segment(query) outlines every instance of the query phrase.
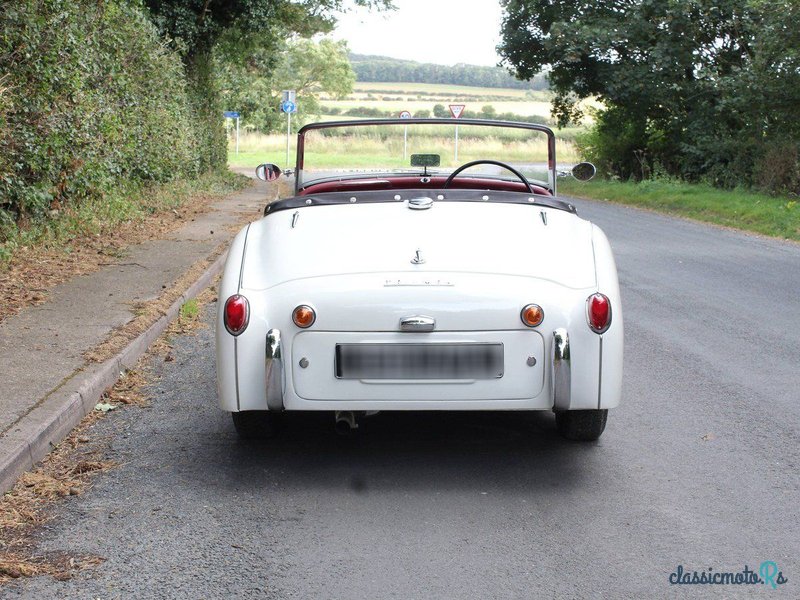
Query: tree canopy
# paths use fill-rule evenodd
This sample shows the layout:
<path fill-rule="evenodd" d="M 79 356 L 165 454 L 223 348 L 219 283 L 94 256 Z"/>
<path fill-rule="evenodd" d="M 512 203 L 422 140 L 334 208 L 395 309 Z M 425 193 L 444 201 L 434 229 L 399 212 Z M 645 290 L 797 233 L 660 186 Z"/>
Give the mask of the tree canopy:
<path fill-rule="evenodd" d="M 244 61 L 227 61 L 224 53 L 217 57 L 220 82 L 224 102 L 229 109 L 242 111 L 246 125 L 251 125 L 262 131 L 274 129 L 280 119 L 278 108 L 280 91 L 286 89 L 296 90 L 302 116 L 295 123 L 303 122 L 303 116 L 319 113 L 318 94 L 323 92 L 335 97 L 345 96 L 352 91 L 355 76 L 348 60 L 346 43 L 325 38 L 318 41 L 302 38 L 294 38 L 277 44 L 272 40 L 266 40 L 250 49 Z"/>
<path fill-rule="evenodd" d="M 621 176 L 642 176 L 655 166 L 691 179 L 709 177 L 719 184 L 758 183 L 769 154 L 782 153 L 794 143 L 792 151 L 796 157 L 800 106 L 798 99 L 798 3 L 747 0 L 502 0 L 504 15 L 500 53 L 520 78 L 529 78 L 546 68 L 551 87 L 556 92 L 555 115 L 563 125 L 583 116 L 576 101 L 595 96 L 604 103 L 589 150 L 598 151 L 606 169 Z M 779 187 L 791 186 L 798 170 L 796 161 Z"/>
<path fill-rule="evenodd" d="M 143 0 L 155 22 L 165 34 L 179 43 L 187 54 L 210 51 L 223 36 L 235 32 L 235 37 L 245 44 L 254 40 L 253 34 L 263 34 L 267 32 L 286 31 L 306 36 L 331 31 L 335 22 L 335 13 L 347 9 L 344 0 Z M 392 8 L 391 0 L 350 0 L 350 5 L 382 8 Z"/>

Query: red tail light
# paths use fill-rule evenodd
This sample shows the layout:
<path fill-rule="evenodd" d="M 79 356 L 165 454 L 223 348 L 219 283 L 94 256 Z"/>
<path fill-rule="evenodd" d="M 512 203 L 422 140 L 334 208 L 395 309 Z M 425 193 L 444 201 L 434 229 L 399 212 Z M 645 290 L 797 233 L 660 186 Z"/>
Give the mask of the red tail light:
<path fill-rule="evenodd" d="M 237 336 L 245 330 L 249 321 L 249 304 L 246 298 L 237 294 L 229 297 L 225 303 L 224 310 L 224 323 L 227 331 L 232 335 Z"/>
<path fill-rule="evenodd" d="M 611 305 L 609 299 L 604 295 L 600 293 L 595 293 L 587 298 L 587 315 L 589 326 L 595 333 L 602 334 L 608 329 L 611 323 Z"/>

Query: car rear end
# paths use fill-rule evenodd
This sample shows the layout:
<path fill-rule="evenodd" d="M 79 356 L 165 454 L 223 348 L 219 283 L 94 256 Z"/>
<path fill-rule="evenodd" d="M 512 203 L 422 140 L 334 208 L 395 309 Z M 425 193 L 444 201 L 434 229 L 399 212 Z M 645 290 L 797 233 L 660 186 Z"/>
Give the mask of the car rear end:
<path fill-rule="evenodd" d="M 349 206 L 311 206 L 270 215 L 236 238 L 221 286 L 218 331 L 218 368 L 221 407 L 229 411 L 298 410 L 364 411 L 387 410 L 566 410 L 611 408 L 619 402 L 622 342 L 622 324 L 616 273 L 605 236 L 595 227 L 567 212 L 530 206 L 442 203 L 425 212 L 412 211 L 403 202 L 391 205 Z M 243 297 L 247 307 L 232 305 L 233 319 L 248 318 L 244 329 L 231 333 L 226 308 L 228 298 Z M 603 314 L 590 300 L 599 293 L 607 300 L 607 323 L 591 323 Z"/>

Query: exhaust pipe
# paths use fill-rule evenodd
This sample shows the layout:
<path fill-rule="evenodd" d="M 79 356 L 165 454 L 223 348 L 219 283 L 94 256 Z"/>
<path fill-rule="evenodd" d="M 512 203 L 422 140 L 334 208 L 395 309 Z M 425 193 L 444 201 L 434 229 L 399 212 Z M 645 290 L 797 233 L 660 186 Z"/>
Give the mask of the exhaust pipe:
<path fill-rule="evenodd" d="M 344 436 L 348 435 L 358 428 L 358 425 L 356 421 L 355 414 L 351 411 L 335 411 L 335 429 L 338 434 Z"/>

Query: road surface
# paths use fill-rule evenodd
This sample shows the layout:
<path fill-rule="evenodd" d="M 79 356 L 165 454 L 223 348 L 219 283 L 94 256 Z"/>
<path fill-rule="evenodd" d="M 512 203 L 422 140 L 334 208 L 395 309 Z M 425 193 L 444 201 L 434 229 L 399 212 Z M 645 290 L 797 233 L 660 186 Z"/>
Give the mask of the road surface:
<path fill-rule="evenodd" d="M 281 439 L 266 445 L 238 443 L 228 416 L 215 409 L 212 329 L 177 339 L 173 362 L 158 362 L 150 409 L 124 409 L 103 422 L 99 433 L 113 435 L 112 455 L 122 466 L 99 477 L 90 493 L 64 501 L 49 529 L 42 532 L 41 548 L 101 555 L 107 562 L 64 583 L 45 578 L 17 580 L 0 591 L 8 597 L 402 598 L 666 597 L 676 595 L 746 597 L 764 586 L 671 586 L 668 578 L 677 568 L 737 572 L 774 560 L 788 580 L 781 596 L 800 596 L 800 376 L 800 247 L 627 208 L 575 200 L 580 214 L 600 224 L 610 237 L 618 262 L 627 327 L 623 405 L 610 413 L 607 431 L 597 444 L 569 443 L 557 437 L 551 414 L 381 414 L 368 421 L 357 439 L 337 438 L 330 415 L 295 415 Z"/>

